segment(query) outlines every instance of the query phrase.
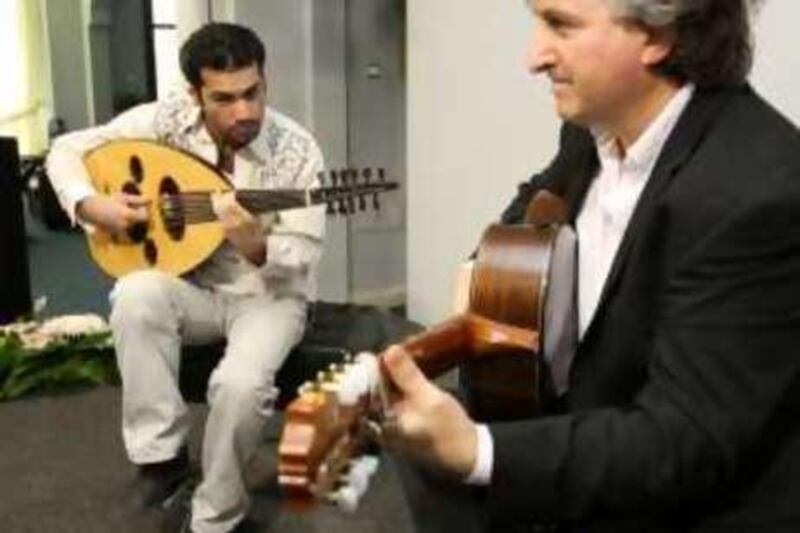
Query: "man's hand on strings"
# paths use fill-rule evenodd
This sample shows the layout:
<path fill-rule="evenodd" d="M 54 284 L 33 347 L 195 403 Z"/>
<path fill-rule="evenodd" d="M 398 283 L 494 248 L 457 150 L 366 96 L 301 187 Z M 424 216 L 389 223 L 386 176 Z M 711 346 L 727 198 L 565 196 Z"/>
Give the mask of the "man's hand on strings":
<path fill-rule="evenodd" d="M 259 266 L 265 262 L 267 252 L 265 234 L 268 230 L 257 216 L 252 214 L 239 204 L 233 191 L 212 195 L 212 207 L 222 226 L 227 240 L 246 258 L 254 265 Z"/>
<path fill-rule="evenodd" d="M 140 196 L 124 193 L 116 193 L 111 195 L 94 195 L 81 200 L 76 207 L 77 216 L 81 220 L 96 226 L 102 230 L 117 235 L 123 235 L 135 224 L 148 222 L 149 217 L 148 208 L 150 201 Z"/>
<path fill-rule="evenodd" d="M 381 355 L 386 378 L 391 382 L 390 388 L 395 388 L 389 394 L 389 413 L 378 438 L 384 445 L 402 455 L 459 479 L 465 479 L 472 471 L 477 459 L 477 427 L 456 399 L 440 389 L 427 379 L 408 352 L 398 346 L 393 346 Z"/>

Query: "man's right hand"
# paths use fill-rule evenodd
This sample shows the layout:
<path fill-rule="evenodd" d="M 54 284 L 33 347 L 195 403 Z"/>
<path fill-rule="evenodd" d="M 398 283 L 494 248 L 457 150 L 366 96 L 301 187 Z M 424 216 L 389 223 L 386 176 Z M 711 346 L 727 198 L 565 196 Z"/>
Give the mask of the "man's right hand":
<path fill-rule="evenodd" d="M 129 228 L 135 224 L 149 221 L 148 206 L 150 201 L 140 196 L 123 193 L 116 193 L 110 196 L 104 195 L 96 195 L 85 198 L 78 203 L 76 210 L 78 217 L 85 222 L 98 226 L 101 230 L 114 234 L 124 234 Z"/>

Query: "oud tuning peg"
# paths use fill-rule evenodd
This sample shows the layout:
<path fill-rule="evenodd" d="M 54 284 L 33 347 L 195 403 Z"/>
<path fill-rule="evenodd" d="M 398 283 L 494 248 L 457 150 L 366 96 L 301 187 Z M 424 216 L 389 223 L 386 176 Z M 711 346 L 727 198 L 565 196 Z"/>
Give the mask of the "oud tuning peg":
<path fill-rule="evenodd" d="M 385 172 L 385 168 L 381 167 L 379 168 L 378 169 L 378 178 L 379 182 L 383 183 L 386 181 Z"/>
<path fill-rule="evenodd" d="M 336 211 L 333 205 L 333 202 L 328 202 L 327 205 L 326 210 L 326 214 L 328 215 L 332 215 L 336 213 Z"/>
<path fill-rule="evenodd" d="M 361 195 L 358 197 L 359 203 L 359 210 L 361 211 L 365 211 L 367 207 L 365 196 Z"/>
<path fill-rule="evenodd" d="M 368 167 L 363 169 L 362 174 L 364 182 L 364 183 L 368 185 L 372 177 L 372 169 Z"/>
<path fill-rule="evenodd" d="M 377 193 L 374 193 L 373 196 L 372 206 L 374 210 L 379 211 L 380 209 L 380 203 L 379 198 Z"/>
<path fill-rule="evenodd" d="M 324 186 L 325 180 L 325 172 L 323 171 L 321 171 L 317 173 L 317 178 L 319 183 L 321 187 Z"/>
<path fill-rule="evenodd" d="M 332 187 L 335 188 L 338 186 L 338 175 L 337 171 L 333 170 L 330 170 L 330 179 Z"/>
<path fill-rule="evenodd" d="M 347 206 L 345 200 L 346 199 L 339 199 L 338 204 L 338 213 L 342 215 L 346 215 L 348 212 Z"/>

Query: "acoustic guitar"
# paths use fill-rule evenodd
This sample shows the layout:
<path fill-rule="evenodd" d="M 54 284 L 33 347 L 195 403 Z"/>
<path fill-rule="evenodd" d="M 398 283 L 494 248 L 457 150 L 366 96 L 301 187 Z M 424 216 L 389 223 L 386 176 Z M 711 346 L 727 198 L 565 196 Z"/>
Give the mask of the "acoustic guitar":
<path fill-rule="evenodd" d="M 512 226 L 491 225 L 483 234 L 471 280 L 468 311 L 407 339 L 400 344 L 409 352 L 426 375 L 432 378 L 460 365 L 472 387 L 470 406 L 472 416 L 479 419 L 516 419 L 534 416 L 542 410 L 553 393 L 548 362 L 558 350 L 571 349 L 570 340 L 573 332 L 576 242 L 571 226 L 561 224 L 567 210 L 548 193 L 535 199 L 528 211 L 527 224 Z M 278 482 L 291 508 L 304 509 L 320 501 L 332 502 L 346 509 L 353 509 L 366 489 L 375 461 L 362 455 L 369 443 L 362 431 L 365 421 L 381 418 L 385 404 L 379 357 L 363 352 L 347 364 L 335 366 L 299 389 L 298 396 L 285 410 L 285 421 L 278 449 Z"/>
<path fill-rule="evenodd" d="M 84 162 L 95 190 L 102 194 L 124 193 L 138 195 L 150 200 L 149 221 L 134 226 L 123 236 L 97 231 L 87 235 L 91 255 L 100 268 L 112 277 L 117 278 L 133 271 L 154 268 L 178 276 L 185 274 L 204 262 L 224 241 L 223 231 L 212 209 L 211 194 L 233 190 L 232 184 L 215 168 L 195 155 L 151 141 L 124 140 L 107 143 L 86 154 Z M 372 207 L 379 208 L 378 194 L 398 187 L 397 183 L 386 181 L 383 169 L 364 168 L 361 172 L 351 169 L 330 172 L 330 185 L 309 190 L 287 189 L 253 190 L 235 189 L 236 200 L 246 209 L 254 214 L 325 205 L 329 214 L 352 214 L 356 209 L 356 200 L 361 211 L 367 208 L 367 198 L 372 198 Z"/>

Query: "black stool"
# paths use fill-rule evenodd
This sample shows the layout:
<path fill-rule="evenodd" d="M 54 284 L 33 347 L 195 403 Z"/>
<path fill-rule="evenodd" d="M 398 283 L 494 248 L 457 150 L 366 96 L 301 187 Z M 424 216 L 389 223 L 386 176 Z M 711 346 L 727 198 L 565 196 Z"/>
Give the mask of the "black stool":
<path fill-rule="evenodd" d="M 369 306 L 323 302 L 315 302 L 309 315 L 309 322 L 303 339 L 291 352 L 276 377 L 276 385 L 280 390 L 276 408 L 281 409 L 295 397 L 299 386 L 316 376 L 317 372 L 327 369 L 331 364 L 343 362 L 348 353 L 355 354 L 362 351 L 380 352 L 388 346 L 422 330 L 422 326 L 407 320 L 385 309 Z M 224 353 L 225 342 L 215 344 L 184 347 L 182 351 L 179 382 L 182 396 L 189 402 L 205 402 L 209 377 Z"/>

